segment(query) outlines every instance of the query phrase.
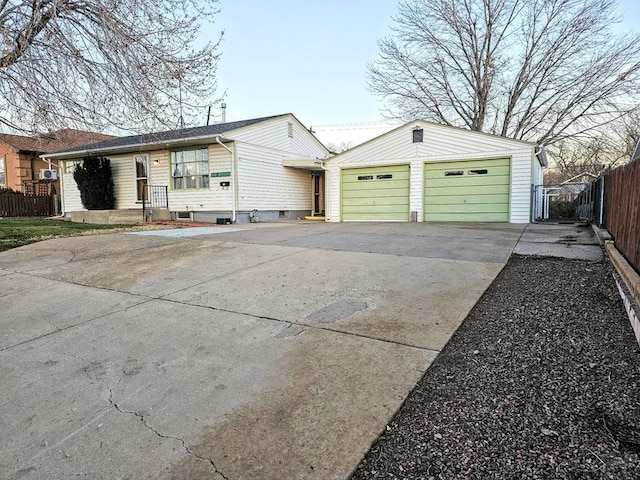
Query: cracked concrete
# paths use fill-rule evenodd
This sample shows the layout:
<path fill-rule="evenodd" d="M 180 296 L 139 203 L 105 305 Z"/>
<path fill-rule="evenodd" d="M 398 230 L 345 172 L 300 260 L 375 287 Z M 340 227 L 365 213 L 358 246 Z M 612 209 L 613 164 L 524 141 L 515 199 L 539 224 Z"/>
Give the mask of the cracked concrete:
<path fill-rule="evenodd" d="M 209 236 L 170 238 L 118 234 L 47 241 L 0 254 L 0 280 L 3 314 L 0 318 L 0 376 L 4 392 L 0 399 L 0 478 L 43 479 L 82 476 L 93 478 L 345 479 L 506 260 L 523 227 L 507 225 L 334 225 L 300 223 L 256 224 Z"/>
<path fill-rule="evenodd" d="M 597 261 L 604 257 L 604 253 L 592 229 L 587 225 L 578 223 L 570 224 L 541 223 L 528 225 L 513 252 L 521 255 L 546 256 Z"/>
<path fill-rule="evenodd" d="M 121 409 L 113 400 L 113 390 L 109 388 L 109 404 L 120 413 L 133 415 L 139 419 L 145 427 L 161 438 L 178 441 L 187 453 L 201 460 L 209 463 L 213 468 L 213 473 L 216 474 L 223 479 L 228 480 L 224 474 L 217 469 L 213 459 L 199 455 L 191 450 L 185 442 L 184 439 L 162 434 L 151 426 L 145 419 L 144 415 L 134 411 L 129 411 Z"/>

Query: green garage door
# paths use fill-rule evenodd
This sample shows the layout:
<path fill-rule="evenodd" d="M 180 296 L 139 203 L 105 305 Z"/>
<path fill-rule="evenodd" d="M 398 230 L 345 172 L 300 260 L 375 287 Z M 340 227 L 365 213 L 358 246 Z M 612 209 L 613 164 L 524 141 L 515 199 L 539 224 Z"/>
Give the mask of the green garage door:
<path fill-rule="evenodd" d="M 409 166 L 404 164 L 399 166 L 389 166 L 365 168 L 343 169 L 341 173 L 341 208 L 343 221 L 369 221 L 373 220 L 384 221 L 409 221 Z"/>
<path fill-rule="evenodd" d="M 509 213 L 510 158 L 488 160 L 438 163 L 425 163 L 424 202 L 424 221 L 494 222 L 509 222 Z"/>

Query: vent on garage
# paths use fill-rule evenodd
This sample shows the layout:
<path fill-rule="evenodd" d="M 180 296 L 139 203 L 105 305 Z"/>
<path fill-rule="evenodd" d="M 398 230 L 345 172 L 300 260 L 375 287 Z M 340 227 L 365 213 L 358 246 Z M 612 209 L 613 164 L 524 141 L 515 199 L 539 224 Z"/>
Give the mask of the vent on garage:
<path fill-rule="evenodd" d="M 418 127 L 413 130 L 413 143 L 422 143 L 423 141 L 423 129 L 422 129 Z"/>

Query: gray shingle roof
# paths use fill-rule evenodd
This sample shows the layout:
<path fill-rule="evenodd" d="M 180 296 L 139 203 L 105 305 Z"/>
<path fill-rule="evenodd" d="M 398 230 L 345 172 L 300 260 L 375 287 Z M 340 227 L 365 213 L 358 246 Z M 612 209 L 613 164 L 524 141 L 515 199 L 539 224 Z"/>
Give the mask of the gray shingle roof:
<path fill-rule="evenodd" d="M 266 117 L 230 122 L 205 126 L 181 129 L 122 137 L 118 137 L 89 145 L 79 146 L 66 150 L 54 152 L 53 154 L 81 152 L 88 149 L 94 151 L 119 149 L 133 146 L 166 142 L 168 143 L 173 141 L 220 135 L 233 130 L 282 116 L 284 115 L 275 115 Z"/>

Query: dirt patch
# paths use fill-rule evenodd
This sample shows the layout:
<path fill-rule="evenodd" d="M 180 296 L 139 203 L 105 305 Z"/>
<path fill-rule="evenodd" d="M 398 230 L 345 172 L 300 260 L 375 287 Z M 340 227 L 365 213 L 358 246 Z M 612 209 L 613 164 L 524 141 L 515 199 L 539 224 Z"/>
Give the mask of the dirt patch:
<path fill-rule="evenodd" d="M 251 479 L 273 480 L 294 479 L 299 480 L 345 478 L 367 449 L 385 419 L 397 408 L 417 377 L 417 372 L 426 367 L 433 354 L 414 349 L 379 343 L 351 336 L 343 336 L 335 342 L 335 336 L 306 330 L 295 338 L 296 343 L 276 366 L 264 385 L 269 385 L 263 392 L 235 411 L 221 424 L 206 429 L 194 440 L 189 442 L 189 450 L 202 457 L 212 459 L 218 470 L 227 478 L 236 480 Z M 170 469 L 174 478 L 199 478 L 186 462 L 179 462 Z M 379 372 L 391 372 L 395 374 L 379 378 Z M 291 338 L 281 341 L 291 342 Z"/>

